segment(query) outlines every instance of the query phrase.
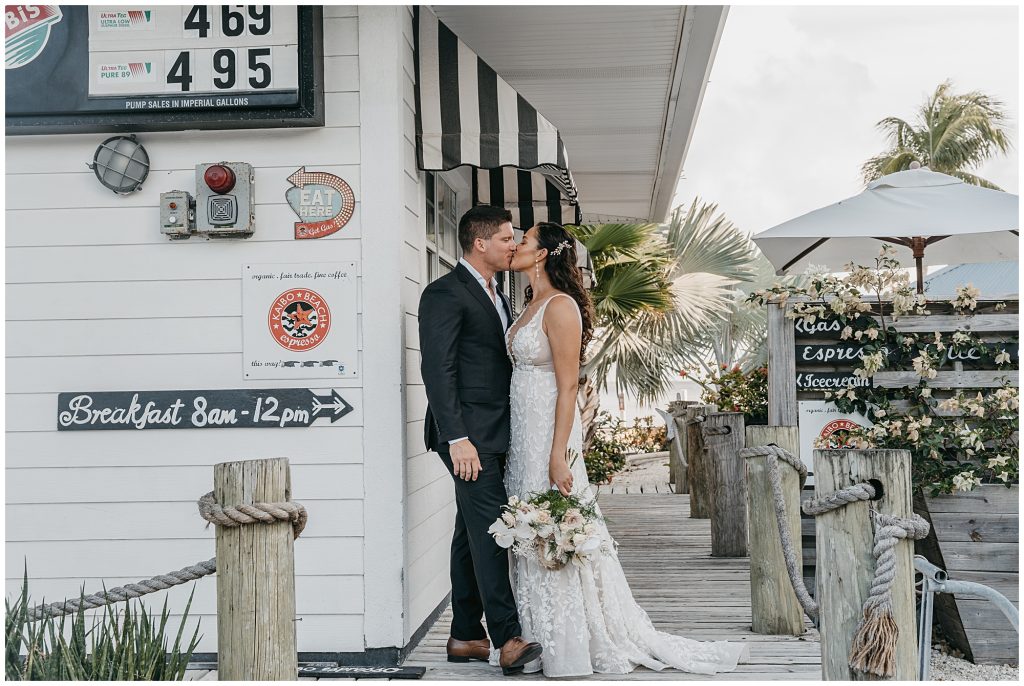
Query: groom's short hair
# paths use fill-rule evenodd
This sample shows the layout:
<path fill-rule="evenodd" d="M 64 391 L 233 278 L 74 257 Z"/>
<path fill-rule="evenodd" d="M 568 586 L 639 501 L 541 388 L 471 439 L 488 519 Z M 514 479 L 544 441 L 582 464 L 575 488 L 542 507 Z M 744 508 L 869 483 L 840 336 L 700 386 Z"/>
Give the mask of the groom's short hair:
<path fill-rule="evenodd" d="M 471 252 L 475 238 L 489 239 L 497 232 L 503 223 L 512 221 L 512 213 L 505 208 L 487 205 L 479 205 L 473 207 L 462 216 L 458 229 L 458 237 L 460 245 L 465 253 Z"/>

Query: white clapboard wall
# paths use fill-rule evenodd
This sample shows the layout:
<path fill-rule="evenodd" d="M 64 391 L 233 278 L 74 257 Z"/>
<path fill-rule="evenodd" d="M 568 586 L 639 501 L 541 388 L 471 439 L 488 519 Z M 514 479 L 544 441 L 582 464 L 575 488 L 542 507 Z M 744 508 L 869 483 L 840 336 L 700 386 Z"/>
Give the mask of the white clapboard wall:
<path fill-rule="evenodd" d="M 34 597 L 51 601 L 86 590 L 123 584 L 214 556 L 214 533 L 196 514 L 195 499 L 212 488 L 212 466 L 218 462 L 281 456 L 291 459 L 293 496 L 308 508 L 311 522 L 296 545 L 297 637 L 300 652 L 357 652 L 368 648 L 400 647 L 447 593 L 447 550 L 453 513 L 452 489 L 436 456 L 422 451 L 424 397 L 420 376 L 416 311 L 424 270 L 423 186 L 415 164 L 412 25 L 408 7 L 324 7 L 325 128 L 138 133 L 154 164 L 142 191 L 123 198 L 102 187 L 86 165 L 104 134 L 6 137 L 6 591 L 16 592 L 27 563 Z M 360 379 L 243 380 L 240 266 L 247 263 L 341 262 L 360 261 L 357 331 Z M 305 428 L 57 432 L 55 426 L 59 392 L 300 387 L 322 388 L 336 386 L 355 410 L 337 422 Z M 256 235 L 247 240 L 169 242 L 158 230 L 159 192 L 194 187 L 194 164 L 222 160 L 250 162 L 255 168 Z M 285 200 L 286 177 L 299 167 L 341 175 L 353 188 L 358 203 L 352 220 L 334 236 L 308 241 L 293 240 L 294 215 Z M 216 651 L 215 580 L 197 581 L 192 614 L 203 621 L 200 652 Z M 191 585 L 166 593 L 174 613 L 182 610 Z"/>
<path fill-rule="evenodd" d="M 424 445 L 424 419 L 427 402 L 420 371 L 418 304 L 421 291 L 426 286 L 425 213 L 425 192 L 421 172 L 417 170 L 415 140 L 415 77 L 412 6 L 404 8 L 400 49 L 402 62 L 403 195 L 405 215 L 403 224 L 402 265 L 402 306 L 404 325 L 406 449 L 405 456 L 406 500 L 406 545 L 405 606 L 407 610 L 403 630 L 403 644 L 407 643 L 450 591 L 449 568 L 450 545 L 455 513 L 454 491 L 451 479 L 436 453 L 426 451 Z M 459 193 L 460 212 L 469 208 L 471 199 L 469 193 Z M 469 173 L 452 172 L 462 178 L 469 184 Z"/>

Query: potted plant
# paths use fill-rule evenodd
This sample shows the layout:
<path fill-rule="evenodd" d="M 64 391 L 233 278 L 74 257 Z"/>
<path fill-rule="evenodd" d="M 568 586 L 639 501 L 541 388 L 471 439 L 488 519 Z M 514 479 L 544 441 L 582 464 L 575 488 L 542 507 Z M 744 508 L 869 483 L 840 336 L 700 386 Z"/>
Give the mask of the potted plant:
<path fill-rule="evenodd" d="M 766 366 L 760 366 L 744 372 L 739 365 L 734 365 L 730 368 L 723 364 L 717 373 L 713 373 L 703 380 L 694 379 L 703 389 L 702 402 L 715 405 L 721 412 L 740 412 L 744 414 L 745 425 L 766 425 L 768 421 L 768 375 Z"/>

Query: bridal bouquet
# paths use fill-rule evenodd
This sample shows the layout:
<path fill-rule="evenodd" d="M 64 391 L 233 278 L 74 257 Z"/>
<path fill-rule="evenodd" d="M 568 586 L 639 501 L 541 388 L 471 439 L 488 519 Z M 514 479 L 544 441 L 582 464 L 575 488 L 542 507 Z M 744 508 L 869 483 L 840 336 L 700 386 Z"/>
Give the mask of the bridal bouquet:
<path fill-rule="evenodd" d="M 557 570 L 570 563 L 579 566 L 587 564 L 596 557 L 611 552 L 611 544 L 602 538 L 598 524 L 601 519 L 594 500 L 586 501 L 575 495 L 564 496 L 556 489 L 524 499 L 514 496 L 510 497 L 507 505 L 503 506 L 501 517 L 492 524 L 488 531 L 502 548 L 510 548 L 515 555 L 536 559 L 545 568 Z"/>

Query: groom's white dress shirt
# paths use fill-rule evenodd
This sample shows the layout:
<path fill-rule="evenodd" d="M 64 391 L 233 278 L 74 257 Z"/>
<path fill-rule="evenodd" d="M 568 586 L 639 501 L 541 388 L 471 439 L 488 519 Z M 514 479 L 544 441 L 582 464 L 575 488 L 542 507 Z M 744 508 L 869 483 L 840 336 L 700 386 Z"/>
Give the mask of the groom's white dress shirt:
<path fill-rule="evenodd" d="M 503 330 L 507 330 L 509 325 L 508 316 L 501 298 L 498 294 L 498 286 L 496 277 L 492 277 L 490 284 L 492 290 L 488 292 L 487 283 L 483 276 L 469 263 L 464 258 L 460 258 L 458 262 L 465 267 L 476 280 L 485 293 L 494 305 L 502 323 Z M 448 442 L 450 446 L 461 441 L 469 439 L 466 437 L 461 437 L 456 439 L 450 440 Z M 494 297 L 490 297 L 493 291 Z"/>
<path fill-rule="evenodd" d="M 496 276 L 491 278 L 490 284 L 492 291 L 488 291 L 487 284 L 483 276 L 479 274 L 475 268 L 463 258 L 459 258 L 459 263 L 465 267 L 476 280 L 492 302 L 496 308 L 502 323 L 503 330 L 507 330 L 509 325 L 508 316 L 502 301 L 498 293 L 498 286 Z M 491 298 L 491 292 L 495 294 Z"/>

